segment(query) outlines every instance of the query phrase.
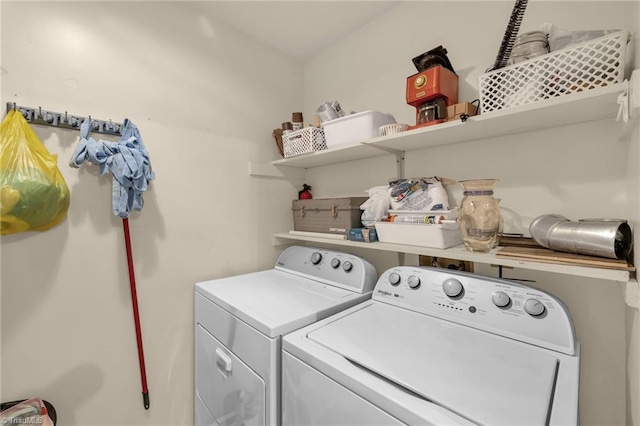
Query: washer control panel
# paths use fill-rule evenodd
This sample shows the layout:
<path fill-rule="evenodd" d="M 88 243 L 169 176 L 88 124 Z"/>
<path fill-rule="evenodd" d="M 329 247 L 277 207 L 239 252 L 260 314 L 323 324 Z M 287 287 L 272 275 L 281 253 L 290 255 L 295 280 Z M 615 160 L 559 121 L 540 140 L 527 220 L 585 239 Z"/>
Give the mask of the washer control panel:
<path fill-rule="evenodd" d="M 331 285 L 360 293 L 372 292 L 378 278 L 376 270 L 369 262 L 362 258 L 348 253 L 305 246 L 292 246 L 283 251 L 276 262 L 275 269 L 312 279 Z"/>
<path fill-rule="evenodd" d="M 540 290 L 507 280 L 485 277 L 469 273 L 435 268 L 402 266 L 387 270 L 379 277 L 372 299 L 474 328 L 566 353 L 571 355 L 575 354 L 575 332 L 569 311 L 561 301 L 553 296 Z"/>

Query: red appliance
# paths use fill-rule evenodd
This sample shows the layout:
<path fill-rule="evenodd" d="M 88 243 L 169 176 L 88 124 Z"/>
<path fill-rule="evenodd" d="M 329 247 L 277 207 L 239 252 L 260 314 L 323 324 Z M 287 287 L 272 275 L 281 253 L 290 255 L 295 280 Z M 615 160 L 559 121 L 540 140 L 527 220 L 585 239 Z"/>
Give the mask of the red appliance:
<path fill-rule="evenodd" d="M 409 130 L 443 122 L 446 118 L 447 112 L 447 106 L 453 105 L 458 103 L 458 85 L 459 81 L 458 77 L 455 73 L 441 65 L 436 65 L 407 78 L 406 93 L 406 103 L 416 108 L 416 125 L 409 127 Z"/>

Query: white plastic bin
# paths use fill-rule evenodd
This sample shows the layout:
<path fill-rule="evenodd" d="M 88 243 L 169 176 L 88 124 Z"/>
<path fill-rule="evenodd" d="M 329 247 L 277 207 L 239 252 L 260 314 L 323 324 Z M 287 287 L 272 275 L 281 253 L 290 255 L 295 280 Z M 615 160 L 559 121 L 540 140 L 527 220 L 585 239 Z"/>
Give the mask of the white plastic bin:
<path fill-rule="evenodd" d="M 482 114 L 519 106 L 555 97 L 560 97 L 595 88 L 622 82 L 625 74 L 626 53 L 630 32 L 620 31 L 614 33 L 505 67 L 479 76 L 480 101 Z"/>
<path fill-rule="evenodd" d="M 326 143 L 328 148 L 339 145 L 356 144 L 379 136 L 379 127 L 384 125 L 396 123 L 395 117 L 391 114 L 374 111 L 366 111 L 349 115 L 322 123 L 322 127 L 324 131 Z"/>
<path fill-rule="evenodd" d="M 380 222 L 376 222 L 375 226 L 379 242 L 427 247 L 434 248 L 443 249 L 458 245 L 463 243 L 461 232 L 457 223 L 433 224 L 398 223 Z"/>
<path fill-rule="evenodd" d="M 283 134 L 283 149 L 285 158 L 322 150 L 327 149 L 323 129 L 319 129 L 314 127 L 307 127 L 305 128 Z"/>

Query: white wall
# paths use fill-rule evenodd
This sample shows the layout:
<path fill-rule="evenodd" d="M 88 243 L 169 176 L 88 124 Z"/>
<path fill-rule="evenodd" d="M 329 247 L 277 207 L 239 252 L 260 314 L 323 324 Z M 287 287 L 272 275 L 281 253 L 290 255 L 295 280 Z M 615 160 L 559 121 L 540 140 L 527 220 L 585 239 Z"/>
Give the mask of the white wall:
<path fill-rule="evenodd" d="M 192 285 L 196 281 L 271 267 L 278 251 L 271 246 L 271 232 L 291 228 L 290 204 L 299 183 L 247 177 L 247 161 L 266 162 L 278 158 L 270 130 L 301 107 L 308 118 L 323 100 L 337 98 L 346 110 L 379 110 L 393 113 L 399 121 L 412 123 L 415 111 L 404 103 L 405 78 L 415 72 L 410 58 L 440 44 L 444 45 L 461 80 L 461 100 L 477 99 L 477 76 L 493 63 L 513 2 L 405 2 L 303 65 L 202 15 L 194 3 L 5 2 L 1 2 L 1 65 L 10 72 L 0 77 L 2 104 L 9 102 L 121 121 L 128 116 L 140 129 L 158 177 L 145 197 L 145 209 L 130 218 L 152 409 L 146 413 L 142 406 L 121 221 L 111 214 L 109 177 L 99 177 L 93 165 L 71 170 L 66 164 L 78 140 L 77 132 L 33 126 L 49 150 L 60 155 L 59 166 L 70 188 L 72 203 L 67 220 L 51 231 L 2 237 L 0 386 L 2 401 L 39 395 L 53 402 L 63 425 L 191 424 L 193 407 Z M 618 127 L 610 121 L 410 153 L 407 159 L 407 175 L 444 175 L 457 179 L 496 176 L 503 205 L 518 212 L 523 220 L 552 211 L 572 217 L 618 216 L 638 205 L 637 182 L 629 182 L 629 166 L 638 165 L 638 135 L 617 143 Z M 638 311 L 625 308 L 623 287 L 615 283 L 509 270 L 506 276 L 535 279 L 536 285 L 562 298 L 571 310 L 582 347 L 581 412 L 582 424 L 635 424 L 639 420 Z M 565 28 L 621 28 L 639 30 L 637 2 L 546 3 L 535 1 L 529 3 L 522 31 L 534 29 L 547 20 Z M 396 175 L 392 156 L 309 170 L 315 197 L 357 194 Z M 395 256 L 361 250 L 382 271 L 398 262 Z M 480 273 L 495 275 L 495 269 L 477 268 Z M 602 197 L 601 203 L 592 202 L 593 192 Z"/>
<path fill-rule="evenodd" d="M 627 358 L 627 424 L 631 425 L 640 423 L 640 326 L 638 309 L 627 307 L 626 312 Z M 629 194 L 628 213 L 631 217 L 640 211 L 640 142 L 640 114 L 635 114 L 634 121 L 630 126 L 636 130 L 630 133 L 629 138 L 631 142 L 628 159 L 627 171 L 628 175 L 628 188 L 627 193 Z M 640 2 L 635 2 L 634 7 L 626 17 L 627 24 L 637 35 L 640 31 Z M 636 36 L 634 57 L 636 69 L 640 68 L 640 44 Z M 640 233 L 635 232 L 635 248 L 640 245 Z M 635 222 L 636 230 L 639 222 Z"/>
<path fill-rule="evenodd" d="M 37 395 L 55 404 L 61 425 L 185 425 L 193 423 L 193 285 L 197 281 L 272 267 L 278 252 L 271 244 L 271 233 L 291 227 L 290 203 L 298 189 L 288 181 L 251 179 L 247 173 L 247 161 L 268 162 L 279 158 L 270 132 L 294 111 L 302 109 L 302 64 L 199 13 L 196 3 L 138 2 L 6 2 L 2 3 L 2 66 L 9 71 L 2 79 L 2 106 L 7 102 L 121 122 L 127 116 L 139 127 L 157 176 L 146 195 L 144 211 L 130 215 L 130 222 L 151 403 L 149 412 L 143 408 L 121 220 L 111 213 L 111 177 L 98 175 L 97 168 L 88 164 L 77 170 L 66 166 L 78 140 L 78 132 L 32 126 L 50 152 L 59 154 L 59 167 L 72 193 L 68 218 L 54 229 L 43 233 L 24 233 L 2 237 L 2 347 L 1 382 L 3 402 Z"/>
<path fill-rule="evenodd" d="M 446 176 L 454 179 L 499 178 L 495 196 L 502 198 L 501 206 L 516 212 L 514 231 L 526 232 L 530 220 L 544 213 L 559 213 L 575 220 L 588 217 L 627 217 L 634 226 L 638 226 L 637 191 L 638 136 L 619 141 L 622 127 L 611 119 L 591 123 L 411 152 L 406 155 L 406 176 Z M 337 99 L 346 111 L 376 110 L 393 113 L 399 122 L 415 124 L 415 110 L 404 102 L 406 78 L 416 72 L 410 58 L 442 44 L 460 78 L 460 102 L 478 98 L 477 78 L 493 63 L 513 6 L 513 2 L 405 2 L 305 63 L 305 116 L 311 116 L 319 104 L 330 98 Z M 625 315 L 624 286 L 615 282 L 506 269 L 505 277 L 537 280 L 533 285 L 561 297 L 571 311 L 582 350 L 580 409 L 581 424 L 604 425 L 622 425 L 638 418 L 638 329 L 635 309 Z M 638 30 L 638 4 L 633 2 L 548 2 L 530 1 L 520 32 L 538 29 L 543 22 L 551 22 L 564 29 L 617 29 Z M 310 169 L 308 175 L 316 197 L 357 194 L 396 175 L 394 156 L 381 157 Z M 397 261 L 395 255 L 375 253 L 376 265 L 390 266 Z M 496 269 L 476 264 L 476 272 L 496 276 Z M 452 187 L 453 201 L 459 201 L 462 191 Z M 368 250 L 360 250 L 360 255 L 371 256 Z"/>

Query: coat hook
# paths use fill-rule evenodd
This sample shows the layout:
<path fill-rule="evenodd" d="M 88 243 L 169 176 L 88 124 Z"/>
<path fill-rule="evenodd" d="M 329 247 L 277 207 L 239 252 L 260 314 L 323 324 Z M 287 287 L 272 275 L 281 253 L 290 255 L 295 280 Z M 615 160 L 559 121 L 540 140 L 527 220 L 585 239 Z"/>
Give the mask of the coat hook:
<path fill-rule="evenodd" d="M 64 114 L 45 110 L 40 106 L 36 108 L 21 106 L 17 105 L 17 102 L 10 101 L 6 103 L 7 112 L 10 112 L 11 110 L 20 112 L 28 122 L 35 123 L 40 125 L 59 126 L 63 124 L 72 128 L 80 128 L 82 124 L 88 117 L 75 116 L 64 110 Z M 116 123 L 111 119 L 107 121 L 99 120 L 94 120 L 90 114 L 88 118 L 90 122 L 90 128 L 93 132 L 112 134 L 118 134 L 123 124 Z"/>

